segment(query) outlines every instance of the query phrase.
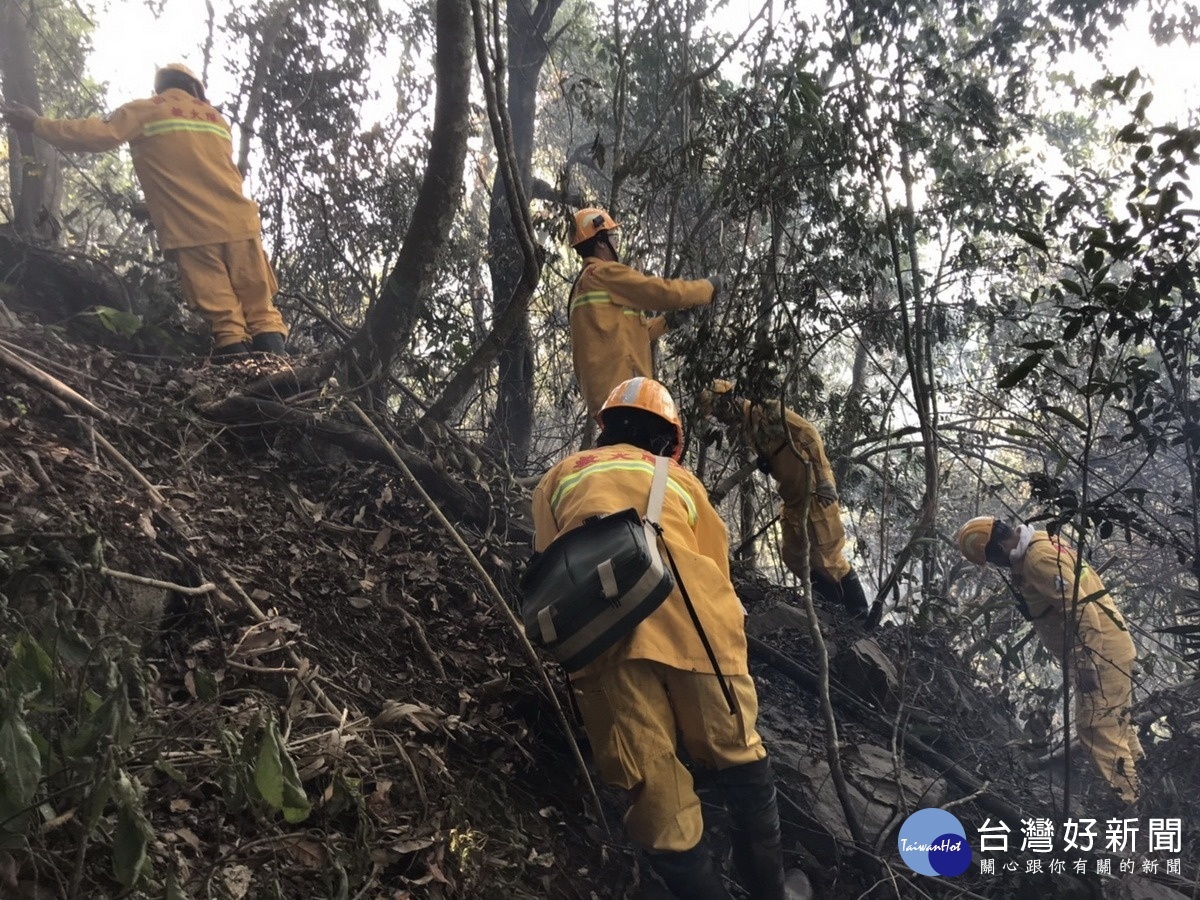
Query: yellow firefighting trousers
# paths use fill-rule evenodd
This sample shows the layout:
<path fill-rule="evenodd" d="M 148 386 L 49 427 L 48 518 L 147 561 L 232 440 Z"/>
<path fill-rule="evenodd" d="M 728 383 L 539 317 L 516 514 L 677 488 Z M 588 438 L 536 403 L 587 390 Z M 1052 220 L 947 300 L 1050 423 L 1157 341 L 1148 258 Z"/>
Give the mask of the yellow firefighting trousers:
<path fill-rule="evenodd" d="M 218 348 L 249 340 L 255 335 L 274 332 L 286 335 L 287 330 L 272 298 L 279 287 L 258 237 L 231 242 L 179 248 L 171 252 L 179 269 L 182 290 L 189 304 L 203 315 L 212 329 L 214 344 Z"/>
<path fill-rule="evenodd" d="M 1076 692 L 1076 733 L 1080 743 L 1091 755 L 1102 776 L 1107 780 L 1126 802 L 1133 803 L 1138 800 L 1139 790 L 1136 763 L 1145 755 L 1130 716 L 1132 688 L 1131 661 L 1117 663 L 1097 661 L 1100 689 L 1092 693 Z"/>
<path fill-rule="evenodd" d="M 731 715 L 716 675 L 686 671 L 650 660 L 634 658 L 602 671 L 571 679 L 573 688 L 601 777 L 607 784 L 629 791 L 631 803 L 624 820 L 631 839 L 646 850 L 662 852 L 691 850 L 703 835 L 701 803 L 694 789 L 692 776 L 677 756 L 677 732 L 694 764 L 719 771 L 761 759 L 767 755 L 755 727 L 758 707 L 754 685 L 750 675 L 726 676 L 737 710 Z"/>
<path fill-rule="evenodd" d="M 803 554 L 802 536 L 796 520 L 799 516 L 792 516 L 788 507 L 783 508 L 781 524 L 782 532 L 781 556 L 786 566 L 800 578 L 808 567 L 817 570 L 833 581 L 839 581 L 852 570 L 844 555 L 845 535 L 840 513 L 840 506 L 837 502 L 824 506 L 814 497 L 809 505 L 808 528 L 809 551 L 806 559 Z"/>

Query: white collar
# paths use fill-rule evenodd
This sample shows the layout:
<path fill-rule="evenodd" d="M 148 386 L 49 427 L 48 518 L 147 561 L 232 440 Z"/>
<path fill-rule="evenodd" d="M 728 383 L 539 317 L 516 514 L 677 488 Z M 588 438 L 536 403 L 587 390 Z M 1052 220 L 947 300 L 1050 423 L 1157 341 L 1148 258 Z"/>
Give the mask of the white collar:
<path fill-rule="evenodd" d="M 1035 530 L 1032 526 L 1025 524 L 1016 526 L 1015 531 L 1018 537 L 1018 542 L 1015 548 L 1010 552 L 1009 557 L 1011 563 L 1014 564 L 1018 563 L 1022 560 L 1026 553 Z"/>

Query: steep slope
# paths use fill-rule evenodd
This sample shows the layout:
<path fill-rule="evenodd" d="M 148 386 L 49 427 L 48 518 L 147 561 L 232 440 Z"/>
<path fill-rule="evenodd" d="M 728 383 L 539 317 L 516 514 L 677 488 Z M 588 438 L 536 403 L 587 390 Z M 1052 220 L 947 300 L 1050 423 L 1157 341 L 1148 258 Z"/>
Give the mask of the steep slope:
<path fill-rule="evenodd" d="M 24 322 L 0 332 L 0 590 L 3 719 L 0 723 L 0 897 L 658 897 L 620 833 L 620 797 L 601 789 L 607 836 L 546 687 L 505 611 L 455 539 L 392 463 L 389 449 L 361 427 L 335 385 L 289 363 L 259 359 L 216 370 L 200 360 L 147 358 L 73 343 L 62 330 Z M 1051 815 L 1049 783 L 1030 773 L 1016 745 L 1026 736 L 989 689 L 933 637 L 891 626 L 871 641 L 833 611 L 819 611 L 833 657 L 841 758 L 852 806 L 872 846 L 855 851 L 831 775 L 807 629 L 794 595 L 744 571 L 737 576 L 749 612 L 764 731 L 776 761 L 790 862 L 805 867 L 822 897 L 857 897 L 882 884 L 890 895 L 1008 894 L 1032 889 L 1085 896 L 1118 883 L 1015 871 L 938 883 L 898 866 L 894 831 L 912 809 L 948 803 L 970 828 L 1000 816 L 1019 834 L 1021 816 Z M 486 484 L 468 447 L 451 435 L 419 452 L 396 445 L 506 599 L 528 543 L 524 492 L 501 480 Z M 1156 759 L 1180 768 L 1195 752 L 1174 740 Z M 1183 790 L 1150 814 L 1179 815 Z M 549 667 L 560 704 L 566 704 L 560 673 Z M 1083 799 L 1101 809 L 1104 795 L 1094 787 Z M 708 807 L 719 846 L 722 814 Z"/>

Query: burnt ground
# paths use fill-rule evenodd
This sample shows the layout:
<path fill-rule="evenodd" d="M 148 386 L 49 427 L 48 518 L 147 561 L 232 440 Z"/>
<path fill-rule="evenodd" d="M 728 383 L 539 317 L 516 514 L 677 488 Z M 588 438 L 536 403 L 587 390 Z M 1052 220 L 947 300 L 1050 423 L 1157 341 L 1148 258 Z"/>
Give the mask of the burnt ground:
<path fill-rule="evenodd" d="M 215 423 L 205 410 L 290 368 L 288 362 L 258 360 L 215 369 L 198 357 L 163 359 L 73 343 L 65 330 L 25 323 L 0 331 L 1 346 L 86 396 L 108 415 L 99 419 L 10 367 L 0 367 L 0 578 L 5 717 L 0 733 L 8 780 L 0 802 L 0 897 L 610 898 L 660 896 L 620 833 L 620 797 L 600 790 L 610 834 L 604 834 L 544 683 L 491 590 L 399 470 L 325 439 L 320 423 L 356 421 L 331 383 L 280 400 L 307 419 Z M 909 809 L 952 802 L 962 821 L 979 825 L 990 813 L 968 789 L 893 741 L 898 720 L 1019 810 L 1044 811 L 1052 789 L 1013 742 L 1022 734 L 999 698 L 935 636 L 885 625 L 875 637 L 900 678 L 902 705 L 858 678 L 851 690 L 872 709 L 838 707 L 840 754 L 870 833 L 870 851 L 854 851 L 825 764 L 826 729 L 818 699 L 775 665 L 755 659 L 763 729 L 776 759 L 790 863 L 805 867 L 821 897 L 956 895 L 1015 896 L 1032 890 L 1078 896 L 1116 895 L 1127 886 L 1107 881 L 1007 874 L 924 880 L 897 866 L 894 831 Z M 459 469 L 452 443 L 426 452 L 433 475 L 467 483 L 484 510 L 444 510 L 507 600 L 527 551 L 526 496 L 512 484 Z M 1171 721 L 1176 738 L 1148 748 L 1160 815 L 1185 815 L 1197 781 L 1193 702 L 1166 696 L 1154 715 Z M 752 622 L 798 599 L 746 573 L 741 578 Z M 821 613 L 838 674 L 860 634 L 834 611 Z M 793 626 L 762 632 L 768 644 L 806 666 L 814 664 L 807 633 Z M 559 704 L 567 706 L 561 671 L 546 665 Z M 1092 786 L 1081 800 L 1100 809 L 1107 800 Z M 1189 829 L 1185 858 L 1195 859 L 1195 834 Z M 721 815 L 712 809 L 715 840 L 720 845 Z"/>

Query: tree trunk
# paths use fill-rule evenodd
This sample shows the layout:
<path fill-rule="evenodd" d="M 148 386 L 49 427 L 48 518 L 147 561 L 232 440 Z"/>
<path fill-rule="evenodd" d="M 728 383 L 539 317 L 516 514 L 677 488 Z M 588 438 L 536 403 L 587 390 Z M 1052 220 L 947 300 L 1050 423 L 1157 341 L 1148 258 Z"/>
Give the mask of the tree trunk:
<path fill-rule="evenodd" d="M 9 164 L 10 186 L 15 228 L 18 234 L 52 241 L 57 235 L 56 215 L 61 193 L 57 154 L 52 147 L 28 134 L 14 131 L 17 141 L 10 141 Z M 25 104 L 40 113 L 43 109 L 37 82 L 35 61 L 28 37 L 26 13 L 15 0 L 0 0 L 0 75 L 5 102 Z"/>
<path fill-rule="evenodd" d="M 270 72 L 275 47 L 281 32 L 291 13 L 292 4 L 286 0 L 279 0 L 261 21 L 261 39 L 245 111 L 241 123 L 237 166 L 244 179 L 248 175 L 250 145 L 261 110 L 263 97 Z"/>
<path fill-rule="evenodd" d="M 563 0 L 541 0 L 531 14 L 520 0 L 507 0 L 506 31 L 509 55 L 507 108 L 517 172 L 525 197 L 530 194 L 538 78 L 549 51 L 545 37 Z M 495 417 L 486 446 L 504 455 L 518 468 L 524 465 L 531 445 L 534 401 L 534 350 L 527 308 L 500 350 L 498 396 Z M 489 253 L 494 309 L 498 321 L 516 299 L 524 268 L 523 252 L 508 205 L 505 186 L 498 168 L 493 184 L 489 214 Z"/>
<path fill-rule="evenodd" d="M 378 299 L 369 307 L 364 324 L 347 347 L 347 362 L 355 381 L 367 384 L 386 374 L 399 348 L 407 345 L 421 313 L 431 279 L 442 257 L 463 188 L 463 171 L 470 128 L 470 96 L 473 41 L 469 0 L 436 0 L 436 49 L 435 60 L 436 94 L 434 120 L 426 171 L 396 264 L 385 281 Z"/>

